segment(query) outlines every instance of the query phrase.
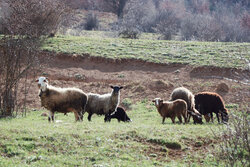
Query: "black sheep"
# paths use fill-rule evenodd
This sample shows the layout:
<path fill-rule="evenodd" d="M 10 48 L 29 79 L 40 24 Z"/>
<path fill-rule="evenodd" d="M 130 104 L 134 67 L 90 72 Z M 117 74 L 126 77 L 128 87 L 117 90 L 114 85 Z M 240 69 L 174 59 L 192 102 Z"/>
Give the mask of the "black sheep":
<path fill-rule="evenodd" d="M 119 107 L 117 107 L 117 110 L 109 116 L 106 115 L 104 119 L 105 122 L 110 122 L 112 118 L 116 118 L 118 121 L 119 123 L 120 121 L 127 122 L 131 122 L 131 120 L 126 113 L 124 109 L 125 108 Z"/>
<path fill-rule="evenodd" d="M 213 117 L 212 113 L 214 112 L 216 114 L 218 121 L 219 124 L 220 122 L 219 113 L 221 116 L 221 118 L 223 122 L 228 122 L 228 113 L 226 108 L 225 107 L 224 102 L 221 96 L 216 93 L 210 92 L 202 92 L 195 95 L 195 108 L 203 115 L 204 115 L 210 114 L 210 116 L 213 122 Z"/>

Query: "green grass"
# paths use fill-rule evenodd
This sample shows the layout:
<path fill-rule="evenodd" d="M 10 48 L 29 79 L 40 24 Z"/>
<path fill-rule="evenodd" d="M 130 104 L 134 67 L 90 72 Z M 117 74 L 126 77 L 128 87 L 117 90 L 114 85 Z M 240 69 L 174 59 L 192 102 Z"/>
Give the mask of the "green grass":
<path fill-rule="evenodd" d="M 191 124 L 183 125 L 171 123 L 169 118 L 163 126 L 161 123 L 161 118 L 153 105 L 149 102 L 145 100 L 132 106 L 132 110 L 127 112 L 133 121 L 130 123 L 118 123 L 115 119 L 108 123 L 104 123 L 103 117 L 93 116 L 92 122 L 88 122 L 85 114 L 83 122 L 75 123 L 73 113 L 66 116 L 62 114 L 56 114 L 56 120 L 60 120 L 63 122 L 52 123 L 48 123 L 47 118 L 40 116 L 43 111 L 37 111 L 31 112 L 25 117 L 20 117 L 13 119 L 0 119 L 0 167 L 15 166 L 148 166 L 217 166 L 215 159 L 212 153 L 216 150 L 211 145 L 216 146 L 217 141 L 213 137 L 210 128 L 216 131 L 220 125 L 216 124 L 211 124 L 195 125 Z M 176 155 L 178 151 L 182 156 L 171 157 L 171 155 Z"/>
<path fill-rule="evenodd" d="M 92 35 L 78 37 L 74 36 L 58 36 L 47 40 L 42 49 L 46 51 L 50 51 L 58 53 L 79 54 L 89 54 L 92 56 L 100 56 L 115 59 L 130 58 L 139 59 L 151 62 L 162 63 L 181 63 L 199 66 L 214 66 L 223 67 L 248 68 L 248 64 L 250 59 L 250 43 L 233 43 L 211 42 L 199 42 L 171 41 L 147 39 L 133 39 L 111 38 L 99 35 L 94 36 L 92 33 Z M 96 33 L 100 35 L 100 32 Z M 143 36 L 149 36 L 148 34 Z"/>

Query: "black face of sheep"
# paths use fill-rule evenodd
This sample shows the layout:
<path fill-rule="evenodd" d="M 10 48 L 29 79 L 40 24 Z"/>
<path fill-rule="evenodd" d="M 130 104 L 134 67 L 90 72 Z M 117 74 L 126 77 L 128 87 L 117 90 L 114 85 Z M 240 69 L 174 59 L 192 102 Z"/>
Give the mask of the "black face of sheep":
<path fill-rule="evenodd" d="M 201 124 L 203 124 L 202 119 L 202 117 L 198 115 L 197 115 L 193 116 L 193 117 L 195 125 L 196 123 Z"/>
<path fill-rule="evenodd" d="M 119 93 L 120 89 L 124 88 L 121 86 L 122 87 L 118 86 L 110 86 L 113 90 L 114 93 Z"/>
<path fill-rule="evenodd" d="M 193 117 L 194 123 L 195 124 L 199 123 L 197 124 L 203 124 L 202 120 L 202 116 L 197 114 L 193 112 L 188 110 L 188 114 L 189 114 Z"/>
<path fill-rule="evenodd" d="M 223 123 L 227 123 L 229 119 L 228 113 L 227 110 L 223 110 L 221 113 L 221 115 Z"/>

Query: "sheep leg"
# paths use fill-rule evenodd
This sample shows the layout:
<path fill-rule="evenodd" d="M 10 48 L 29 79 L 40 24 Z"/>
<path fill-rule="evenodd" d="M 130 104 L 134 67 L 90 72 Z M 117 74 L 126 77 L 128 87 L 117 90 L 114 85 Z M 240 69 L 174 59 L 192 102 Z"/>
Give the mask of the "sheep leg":
<path fill-rule="evenodd" d="M 224 123 L 225 123 L 225 118 L 227 117 L 226 114 L 221 111 L 220 110 L 221 116 L 221 122 Z"/>
<path fill-rule="evenodd" d="M 76 123 L 79 119 L 78 113 L 76 112 L 74 112 L 75 118 Z"/>
<path fill-rule="evenodd" d="M 218 123 L 220 123 L 219 113 L 216 113 L 216 118 L 217 116 Z"/>
<path fill-rule="evenodd" d="M 175 124 L 175 117 L 172 117 L 171 119 L 173 124 Z"/>
<path fill-rule="evenodd" d="M 54 123 L 54 112 L 50 111 L 49 110 L 49 114 L 48 121 L 51 122 L 51 119 Z"/>
<path fill-rule="evenodd" d="M 209 113 L 205 115 L 204 116 L 204 117 L 207 123 L 210 121 L 210 113 Z"/>
<path fill-rule="evenodd" d="M 81 111 L 79 112 L 78 113 L 80 122 L 81 121 L 83 121 L 83 115 Z"/>
<path fill-rule="evenodd" d="M 80 119 L 82 122 L 83 120 L 83 114 L 81 114 Z"/>
<path fill-rule="evenodd" d="M 187 122 L 190 122 L 191 115 L 191 111 L 188 110 L 187 113 Z"/>
<path fill-rule="evenodd" d="M 105 118 L 106 118 L 105 122 L 111 122 L 111 116 L 108 112 L 108 114 L 105 114 Z"/>
<path fill-rule="evenodd" d="M 110 115 L 106 114 L 104 120 L 106 122 L 111 122 L 111 118 Z"/>
<path fill-rule="evenodd" d="M 89 113 L 88 117 L 88 121 L 91 121 L 91 116 L 93 115 Z"/>
<path fill-rule="evenodd" d="M 213 113 L 210 113 L 211 120 L 214 124 L 214 120 Z"/>
<path fill-rule="evenodd" d="M 180 116 L 178 116 L 179 122 L 182 123 L 182 117 Z"/>
<path fill-rule="evenodd" d="M 163 117 L 162 122 L 163 125 L 165 121 L 165 117 Z"/>
<path fill-rule="evenodd" d="M 187 122 L 187 115 L 185 114 L 183 114 L 183 117 L 186 125 Z"/>
<path fill-rule="evenodd" d="M 70 108 L 69 111 L 73 112 L 75 116 L 75 120 L 76 122 L 80 120 L 81 118 L 81 116 L 80 116 L 78 111 L 72 108 Z"/>
<path fill-rule="evenodd" d="M 82 111 L 81 114 L 81 121 L 83 121 L 83 116 L 85 113 L 85 111 Z"/>

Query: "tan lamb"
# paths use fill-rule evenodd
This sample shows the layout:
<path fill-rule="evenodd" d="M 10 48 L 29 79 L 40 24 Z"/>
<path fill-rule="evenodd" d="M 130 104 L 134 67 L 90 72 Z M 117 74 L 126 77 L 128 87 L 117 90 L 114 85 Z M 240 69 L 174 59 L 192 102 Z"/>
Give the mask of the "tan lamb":
<path fill-rule="evenodd" d="M 187 122 L 187 105 L 185 101 L 181 99 L 179 99 L 172 101 L 163 101 L 163 100 L 159 98 L 155 98 L 152 102 L 154 102 L 157 109 L 159 113 L 162 117 L 162 124 L 164 124 L 165 118 L 171 118 L 173 124 L 174 122 L 175 124 L 175 120 L 176 116 L 178 118 L 180 123 L 182 123 L 182 116 L 184 119 L 186 124 Z"/>

